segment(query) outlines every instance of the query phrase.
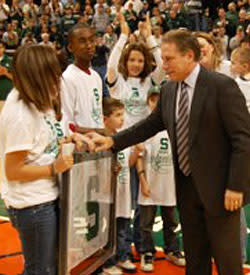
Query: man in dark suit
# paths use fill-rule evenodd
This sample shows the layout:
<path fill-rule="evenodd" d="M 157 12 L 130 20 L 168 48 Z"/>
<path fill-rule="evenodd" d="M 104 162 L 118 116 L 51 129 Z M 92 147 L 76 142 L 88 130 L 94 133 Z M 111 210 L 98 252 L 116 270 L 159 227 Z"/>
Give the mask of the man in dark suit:
<path fill-rule="evenodd" d="M 240 208 L 248 198 L 250 187 L 249 165 L 250 161 L 250 116 L 246 107 L 246 102 L 235 81 L 221 74 L 207 71 L 199 65 L 200 53 L 198 42 L 188 31 L 176 30 L 167 33 L 164 37 L 162 43 L 162 54 L 163 66 L 170 80 L 162 88 L 159 102 L 155 111 L 146 119 L 112 137 L 103 137 L 92 133 L 93 140 L 96 144 L 96 151 L 106 150 L 112 147 L 116 151 L 143 141 L 163 130 L 167 129 L 171 140 L 176 182 L 177 200 L 182 228 L 186 261 L 186 275 L 211 275 L 211 257 L 215 260 L 220 275 L 242 275 L 242 269 L 240 239 Z"/>

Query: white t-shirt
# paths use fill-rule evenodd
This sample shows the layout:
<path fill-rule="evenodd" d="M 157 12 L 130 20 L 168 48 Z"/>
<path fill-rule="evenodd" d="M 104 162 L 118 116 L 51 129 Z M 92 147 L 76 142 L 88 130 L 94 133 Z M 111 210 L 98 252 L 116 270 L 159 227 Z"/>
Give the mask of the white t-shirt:
<path fill-rule="evenodd" d="M 7 206 L 11 206 L 19 209 L 55 200 L 58 196 L 58 187 L 54 179 L 46 178 L 28 182 L 8 181 L 5 175 L 5 165 L 4 160 L 7 153 L 22 151 L 28 151 L 27 164 L 37 166 L 49 165 L 54 161 L 58 154 L 58 138 L 63 136 L 63 132 L 60 123 L 56 119 L 53 111 L 42 113 L 33 107 L 29 109 L 23 101 L 19 99 L 17 90 L 13 89 L 9 95 L 0 116 L 0 157 L 2 164 L 1 166 L 3 178 L 2 187 L 2 196 Z"/>
<path fill-rule="evenodd" d="M 128 38 L 128 36 L 124 34 L 121 34 L 116 44 L 112 51 L 108 61 L 108 71 L 112 70 L 115 75 L 115 79 L 114 83 L 109 83 L 109 89 L 111 96 L 120 100 L 125 104 L 125 111 L 124 128 L 126 128 L 145 118 L 149 115 L 147 104 L 147 97 L 148 91 L 153 85 L 152 80 L 156 83 L 161 83 L 161 82 L 165 76 L 165 71 L 163 75 L 162 67 L 162 63 L 161 54 L 159 47 L 157 47 L 157 43 L 152 35 L 147 38 L 147 43 L 148 47 L 153 49 L 152 52 L 157 65 L 154 71 L 142 82 L 140 78 L 128 77 L 126 81 L 120 72 L 118 72 L 118 67 L 119 61 Z"/>
<path fill-rule="evenodd" d="M 144 164 L 146 176 L 147 181 L 150 187 L 150 196 L 148 197 L 143 196 L 140 185 L 140 189 L 138 201 L 140 205 L 153 205 L 172 206 L 176 206 L 176 196 L 174 176 L 174 171 L 172 159 L 171 144 L 168 136 L 167 131 L 161 131 L 153 137 L 146 141 L 145 144 L 146 153 L 145 156 L 145 164 Z"/>
<path fill-rule="evenodd" d="M 250 114 L 250 80 L 245 80 L 239 77 L 238 77 L 234 80 L 236 81 L 244 96 L 245 96 L 247 107 L 249 111 Z"/>
<path fill-rule="evenodd" d="M 129 165 L 130 151 L 131 153 L 130 147 L 126 149 L 117 153 L 117 160 L 119 163 L 121 167 L 121 169 L 117 177 L 117 184 L 116 203 L 116 217 L 119 217 L 130 218 L 131 214 L 131 203 L 130 182 L 130 174 Z"/>
<path fill-rule="evenodd" d="M 81 127 L 92 128 L 104 128 L 103 124 L 102 101 L 103 94 L 102 81 L 98 73 L 92 69 L 90 69 L 90 75 L 86 73 L 79 68 L 73 64 L 70 64 L 67 68 L 63 74 L 62 85 L 62 103 L 63 111 L 66 120 L 72 122 Z"/>
<path fill-rule="evenodd" d="M 151 77 L 147 77 L 143 83 L 140 79 L 141 78 L 129 77 L 126 81 L 120 73 L 118 73 L 118 77 L 114 85 L 110 88 L 110 92 L 114 98 L 116 98 L 120 100 L 124 103 L 125 107 L 125 112 L 124 125 L 123 129 L 129 127 L 133 125 L 137 122 L 145 118 L 149 115 L 149 110 L 147 106 L 147 97 L 148 91 L 152 86 L 152 82 Z"/>

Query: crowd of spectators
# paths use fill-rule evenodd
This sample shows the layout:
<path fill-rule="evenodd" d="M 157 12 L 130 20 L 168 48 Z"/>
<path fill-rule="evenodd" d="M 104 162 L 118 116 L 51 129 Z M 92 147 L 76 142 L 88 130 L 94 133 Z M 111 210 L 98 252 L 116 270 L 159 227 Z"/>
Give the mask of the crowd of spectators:
<path fill-rule="evenodd" d="M 224 58 L 229 58 L 231 51 L 236 48 L 240 44 L 242 40 L 249 41 L 250 29 L 250 0 L 221 1 L 187 0 L 97 0 L 40 0 L 0 0 L 0 41 L 5 48 L 8 55 L 12 55 L 19 45 L 34 43 L 48 44 L 55 48 L 59 55 L 66 48 L 67 40 L 67 35 L 70 28 L 78 22 L 83 22 L 94 25 L 99 36 L 96 54 L 93 61 L 93 66 L 103 77 L 106 71 L 105 68 L 110 51 L 116 42 L 120 32 L 119 12 L 123 13 L 131 31 L 130 38 L 131 42 L 140 38 L 140 21 L 144 21 L 147 13 L 150 13 L 153 34 L 160 45 L 162 34 L 169 30 L 179 28 L 186 28 L 195 31 L 203 31 L 211 34 L 222 41 L 222 47 Z M 62 65 L 64 70 L 69 63 L 63 60 Z"/>
<path fill-rule="evenodd" d="M 209 1 L 190 0 L 130 0 L 126 1 L 118 0 L 88 0 L 80 2 L 73 0 L 41 0 L 41 2 L 34 0 L 12 0 L 10 4 L 4 0 L 0 0 L 0 38 L 6 45 L 6 49 L 15 49 L 20 45 L 28 43 L 37 43 L 50 44 L 57 48 L 63 47 L 66 43 L 68 30 L 77 22 L 84 22 L 95 25 L 97 31 L 104 39 L 104 44 L 110 48 L 114 45 L 116 38 L 120 31 L 117 15 L 121 10 L 124 14 L 132 33 L 138 29 L 138 22 L 145 20 L 145 16 L 149 11 L 153 28 L 156 33 L 163 33 L 171 29 L 181 28 L 179 27 L 208 32 L 212 31 L 216 35 L 227 35 L 229 40 L 235 37 L 231 44 L 229 41 L 230 48 L 234 48 L 237 44 L 249 30 L 250 15 L 249 0 L 227 1 L 217 1 L 217 5 L 216 14 L 210 14 L 215 12 L 209 6 Z"/>

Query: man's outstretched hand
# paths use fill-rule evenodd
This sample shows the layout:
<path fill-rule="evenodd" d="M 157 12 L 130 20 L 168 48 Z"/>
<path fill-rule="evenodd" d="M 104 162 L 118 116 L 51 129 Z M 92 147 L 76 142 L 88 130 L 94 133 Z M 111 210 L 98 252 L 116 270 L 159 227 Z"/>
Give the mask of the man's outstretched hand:
<path fill-rule="evenodd" d="M 95 145 L 95 147 L 94 151 L 97 152 L 107 151 L 108 150 L 113 146 L 114 142 L 112 138 L 113 137 L 106 137 L 96 133 L 97 132 L 91 132 L 85 135 L 90 138 Z"/>

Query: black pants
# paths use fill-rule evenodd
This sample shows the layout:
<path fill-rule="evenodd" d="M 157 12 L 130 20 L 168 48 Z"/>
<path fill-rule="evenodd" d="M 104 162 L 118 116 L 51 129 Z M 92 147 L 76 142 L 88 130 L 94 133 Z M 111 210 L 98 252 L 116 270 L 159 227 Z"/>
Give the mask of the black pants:
<path fill-rule="evenodd" d="M 140 229 L 142 241 L 141 248 L 142 253 L 150 252 L 155 253 L 154 243 L 152 234 L 152 230 L 156 214 L 157 206 L 155 205 L 140 205 Z M 175 207 L 167 206 L 161 206 L 161 214 L 163 222 L 164 251 L 167 253 L 171 251 L 175 251 L 179 250 L 176 235 L 174 231 L 177 226 L 177 223 L 175 218 L 174 211 Z"/>
<path fill-rule="evenodd" d="M 181 182 L 177 188 L 177 196 L 183 235 L 184 247 L 186 262 L 186 275 L 211 275 L 211 258 L 213 257 L 217 266 L 220 275 L 242 275 L 240 237 L 240 211 L 236 211 L 224 216 L 213 216 L 207 212 L 202 203 L 191 176 L 187 177 L 182 176 Z"/>

